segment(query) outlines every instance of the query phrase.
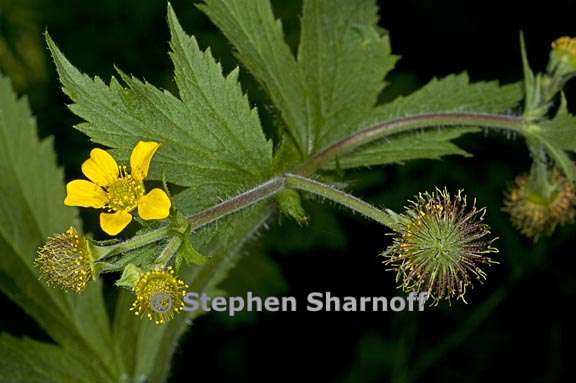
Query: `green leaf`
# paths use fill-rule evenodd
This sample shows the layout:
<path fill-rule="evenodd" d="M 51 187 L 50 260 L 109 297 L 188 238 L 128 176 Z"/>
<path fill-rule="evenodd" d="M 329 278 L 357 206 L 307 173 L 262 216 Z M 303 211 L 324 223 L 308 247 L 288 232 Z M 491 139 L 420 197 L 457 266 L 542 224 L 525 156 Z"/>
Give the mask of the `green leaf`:
<path fill-rule="evenodd" d="M 451 75 L 441 79 L 434 79 L 420 89 L 408 96 L 400 97 L 389 103 L 378 107 L 362 124 L 366 128 L 398 118 L 427 113 L 465 112 L 484 113 L 500 113 L 508 111 L 515 107 L 522 98 L 522 91 L 519 84 L 514 84 L 499 86 L 497 82 L 486 82 L 470 83 L 467 74 L 463 73 L 458 75 Z M 413 133 L 393 135 L 369 145 L 361 147 L 356 150 L 342 156 L 338 159 L 340 167 L 347 168 L 393 163 L 416 159 L 437 159 L 445 155 L 465 155 L 469 154 L 449 141 L 465 134 L 479 131 L 472 128 L 443 128 L 439 130 L 434 129 L 418 131 Z M 328 167 L 335 168 L 337 163 L 333 161 Z"/>
<path fill-rule="evenodd" d="M 197 312 L 186 315 L 180 315 L 164 326 L 158 326 L 147 320 L 141 320 L 128 310 L 134 298 L 132 294 L 122 291 L 118 299 L 115 310 L 114 331 L 118 352 L 131 375 L 138 379 L 154 382 L 164 382 L 169 374 L 172 356 L 177 346 L 177 339 L 188 329 L 190 321 L 202 313 Z M 252 208 L 244 210 L 222 219 L 193 233 L 190 239 L 199 252 L 207 257 L 206 264 L 187 267 L 183 266 L 180 275 L 189 285 L 188 291 L 209 292 L 218 286 L 237 263 L 242 252 L 240 251 L 247 241 L 253 237 L 269 218 L 272 212 L 271 204 L 261 203 Z M 174 203 L 177 209 L 186 215 L 197 211 L 198 205 L 190 193 L 190 188 L 175 197 Z"/>
<path fill-rule="evenodd" d="M 339 166 L 345 169 L 366 166 L 390 164 L 391 163 L 402 163 L 406 161 L 418 159 L 439 159 L 443 156 L 450 155 L 461 155 L 469 158 L 471 155 L 454 144 L 450 141 L 459 137 L 464 134 L 477 132 L 481 130 L 477 128 L 444 128 L 435 130 L 421 131 L 415 133 L 401 134 L 390 139 L 367 146 L 356 152 L 339 159 Z M 331 162 L 331 166 L 335 167 L 337 162 Z"/>
<path fill-rule="evenodd" d="M 64 351 L 60 346 L 35 341 L 27 338 L 19 339 L 3 333 L 0 337 L 0 381 L 15 383 L 34 383 L 93 382 L 90 371 L 73 355 Z"/>
<path fill-rule="evenodd" d="M 260 203 L 254 207 L 231 215 L 193 234 L 192 241 L 201 253 L 206 255 L 210 260 L 204 265 L 191 267 L 182 274 L 189 285 L 189 291 L 204 292 L 208 293 L 219 285 L 238 262 L 245 244 L 257 234 L 269 219 L 273 211 L 271 204 L 267 203 Z M 164 334 L 156 353 L 156 358 L 151 365 L 153 369 L 149 380 L 153 382 L 165 381 L 169 373 L 170 361 L 177 344 L 177 340 L 186 330 L 191 319 L 201 313 L 197 312 L 192 315 L 181 315 L 177 317 L 166 326 L 162 327 Z M 182 211 L 186 211 L 185 207 L 181 207 Z"/>
<path fill-rule="evenodd" d="M 520 32 L 520 45 L 522 61 L 522 65 L 524 78 L 523 88 L 525 95 L 525 109 L 529 109 L 530 105 L 535 105 L 536 102 L 535 97 L 537 97 L 538 91 L 537 93 L 536 79 L 534 74 L 530 66 L 526 49 L 526 46 L 523 32 Z"/>
<path fill-rule="evenodd" d="M 379 122 L 411 115 L 427 113 L 462 112 L 487 113 L 499 113 L 508 111 L 518 105 L 523 96 L 520 84 L 516 83 L 501 86 L 495 81 L 471 83 L 466 73 L 447 76 L 441 79 L 434 78 L 426 85 L 408 96 L 401 96 L 389 103 L 381 106 L 374 112 L 370 119 Z"/>
<path fill-rule="evenodd" d="M 148 379 L 153 368 L 159 368 L 162 366 L 155 366 L 159 345 L 166 330 L 166 326 L 159 326 L 150 321 L 136 316 L 130 308 L 135 298 L 132 293 L 122 288 L 119 294 L 116 303 L 114 312 L 113 331 L 115 341 L 115 351 L 125 366 L 128 376 L 131 376 L 135 382 L 154 381 Z"/>
<path fill-rule="evenodd" d="M 188 265 L 204 265 L 208 259 L 194 248 L 190 242 L 191 241 L 187 238 L 183 240 L 182 246 L 177 256 L 177 263 L 180 256 Z"/>
<path fill-rule="evenodd" d="M 172 37 L 171 44 L 176 78 L 181 98 L 120 72 L 125 87 L 113 78 L 109 87 L 97 78 L 93 79 L 80 73 L 62 54 L 48 35 L 47 39 L 65 92 L 75 102 L 69 108 L 86 122 L 77 125 L 78 129 L 90 136 L 93 141 L 119 150 L 122 158 L 127 158 L 137 140 L 155 140 L 163 144 L 152 162 L 152 178 L 160 179 L 160 169 L 165 171 L 167 181 L 184 186 L 193 186 L 199 203 L 212 202 L 220 196 L 237 191 L 265 179 L 271 170 L 272 146 L 264 136 L 256 109 L 250 107 L 248 100 L 241 90 L 236 69 L 224 77 L 221 67 L 212 57 L 209 50 L 202 53 L 194 38 L 186 35 L 180 26 L 173 12 L 170 8 L 168 16 Z"/>
<path fill-rule="evenodd" d="M 68 227 L 77 223 L 76 210 L 64 206 L 63 173 L 57 166 L 51 140 L 40 141 L 36 135 L 35 121 L 25 99 L 17 99 L 10 86 L 9 80 L 0 75 L 0 180 L 0 271 L 0 290 L 16 303 L 42 327 L 65 351 L 86 364 L 84 374 L 95 379 L 110 379 L 118 374 L 120 367 L 108 351 L 113 344 L 106 312 L 102 298 L 100 283 L 94 282 L 80 295 L 69 294 L 49 287 L 39 280 L 33 262 L 35 251 L 50 235 L 65 231 Z"/>
<path fill-rule="evenodd" d="M 576 116 L 570 114 L 565 110 L 561 110 L 554 119 L 538 124 L 541 128 L 540 133 L 543 138 L 558 148 L 567 151 L 576 152 Z"/>
<path fill-rule="evenodd" d="M 535 133 L 537 138 L 544 146 L 546 150 L 556 163 L 563 171 L 568 179 L 572 181 L 576 181 L 576 165 L 568 152 L 576 153 L 576 116 L 571 115 L 567 110 L 564 101 L 559 111 L 554 119 L 540 123 Z"/>
<path fill-rule="evenodd" d="M 573 160 L 567 153 L 545 139 L 541 138 L 540 141 L 544 146 L 546 150 L 558 166 L 562 169 L 568 180 L 574 182 L 576 179 L 576 166 Z"/>
<path fill-rule="evenodd" d="M 225 35 L 231 42 L 237 50 L 237 57 L 250 71 L 266 91 L 280 113 L 281 117 L 290 136 L 302 153 L 310 153 L 313 141 L 313 132 L 308 118 L 304 79 L 294 56 L 285 42 L 281 22 L 275 19 L 269 0 L 236 0 L 232 1 L 218 0 L 206 0 L 198 6 Z"/>
<path fill-rule="evenodd" d="M 64 90 L 74 103 L 69 108 L 84 120 L 77 128 L 91 137 L 92 141 L 117 149 L 122 158 L 127 158 L 134 144 L 141 139 L 156 140 L 164 144 L 152 162 L 151 177 L 159 179 L 163 169 L 167 181 L 187 187 L 174 201 L 177 208 L 189 214 L 270 177 L 272 157 L 272 145 L 264 137 L 256 110 L 251 108 L 239 85 L 237 69 L 226 76 L 208 51 L 202 52 L 194 38 L 186 35 L 179 24 L 173 12 L 169 7 L 168 18 L 172 34 L 171 45 L 176 79 L 180 98 L 119 72 L 124 85 L 113 78 L 109 86 L 99 79 L 86 76 L 72 66 L 47 35 L 47 41 L 53 55 Z M 136 317 L 128 309 L 133 298 L 128 292 L 122 292 L 117 300 L 113 334 L 116 341 L 115 347 L 128 374 L 136 379 L 158 381 L 168 373 L 169 364 L 177 339 L 185 329 L 185 317 L 167 325 L 160 327 Z M 238 242 L 232 239 L 250 229 L 250 220 L 236 222 L 235 227 L 228 227 L 225 222 L 220 222 L 209 231 L 210 245 L 198 249 L 206 255 L 222 254 L 203 266 L 201 274 L 213 282 L 205 282 L 208 289 L 224 276 L 231 265 L 228 261 Z M 178 201 L 187 200 L 186 210 L 181 208 Z M 195 274 L 184 279 L 197 283 Z M 194 239 L 194 244 L 204 241 Z"/>
<path fill-rule="evenodd" d="M 206 0 L 200 7 L 221 30 L 237 49 L 239 60 L 247 67 L 266 90 L 282 117 L 287 129 L 303 155 L 307 156 L 353 131 L 376 103 L 377 98 L 384 85 L 384 77 L 393 67 L 398 58 L 390 53 L 390 44 L 386 31 L 377 28 L 377 8 L 373 0 L 341 0 L 335 1 L 321 0 L 304 2 L 301 37 L 297 61 L 284 40 L 281 23 L 275 20 L 269 0 L 240 0 L 232 2 L 221 0 Z"/>
<path fill-rule="evenodd" d="M 378 29 L 378 9 L 374 0 L 304 0 L 301 39 L 298 54 L 298 61 L 304 75 L 307 87 L 307 95 L 310 105 L 310 118 L 315 130 L 314 134 L 316 138 L 312 149 L 318 150 L 351 133 L 366 116 L 371 112 L 384 85 L 384 77 L 394 66 L 398 57 L 391 54 L 390 42 L 386 31 Z"/>

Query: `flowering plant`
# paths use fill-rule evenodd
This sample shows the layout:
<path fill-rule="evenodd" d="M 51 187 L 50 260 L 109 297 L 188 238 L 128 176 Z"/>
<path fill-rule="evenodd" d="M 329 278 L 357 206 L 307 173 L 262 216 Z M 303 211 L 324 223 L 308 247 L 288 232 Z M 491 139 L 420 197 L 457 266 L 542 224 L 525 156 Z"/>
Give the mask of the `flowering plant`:
<path fill-rule="evenodd" d="M 236 68 L 226 75 L 209 50 L 201 50 L 195 38 L 184 31 L 170 5 L 168 11 L 171 51 L 177 95 L 121 72 L 107 83 L 84 74 L 68 60 L 48 33 L 45 37 L 71 110 L 83 121 L 74 126 L 96 144 L 80 168 L 86 179 L 71 180 L 65 188 L 49 142 L 38 140 L 26 101 L 16 98 L 6 78 L 0 80 L 0 169 L 10 185 L 20 186 L 12 199 L 3 188 L 0 215 L 5 262 L 0 269 L 14 279 L 0 282 L 0 288 L 39 322 L 57 345 L 34 344 L 34 352 L 41 356 L 47 346 L 60 358 L 73 360 L 73 367 L 67 372 L 49 370 L 57 381 L 113 382 L 162 381 L 169 375 L 170 359 L 178 340 L 196 314 L 184 313 L 181 300 L 186 290 L 213 293 L 234 266 L 241 247 L 277 215 L 286 216 L 304 226 L 311 221 L 302 199 L 312 195 L 345 207 L 385 227 L 381 231 L 392 234 L 392 243 L 377 257 L 404 293 L 427 292 L 435 304 L 465 302 L 471 288 L 485 282 L 490 269 L 500 262 L 496 239 L 484 219 L 488 213 L 462 191 L 439 188 L 417 194 L 402 213 L 372 204 L 349 193 L 350 169 L 467 153 L 452 141 L 463 135 L 484 131 L 511 132 L 523 138 L 530 153 L 528 173 L 518 176 L 506 194 L 503 206 L 520 232 L 534 242 L 574 220 L 576 168 L 571 156 L 576 149 L 575 117 L 569 113 L 562 89 L 576 73 L 576 40 L 565 36 L 553 42 L 548 65 L 544 73 L 532 73 L 523 44 L 524 82 L 501 86 L 495 82 L 471 83 L 465 73 L 434 80 L 413 94 L 381 104 L 377 101 L 398 58 L 392 53 L 388 33 L 376 27 L 376 9 L 371 1 L 304 0 L 301 39 L 296 56 L 292 52 L 267 0 L 205 0 L 200 8 L 236 47 L 238 58 L 264 89 L 278 117 L 274 132 L 265 135 L 259 113 L 241 89 Z M 100 209 L 99 226 L 109 239 L 97 241 L 81 230 L 75 207 Z M 118 294 L 113 321 L 108 318 L 102 295 L 102 276 L 113 275 Z M 23 353 L 19 340 L 10 339 L 11 347 Z M 139 347 L 142 338 L 150 343 Z"/>

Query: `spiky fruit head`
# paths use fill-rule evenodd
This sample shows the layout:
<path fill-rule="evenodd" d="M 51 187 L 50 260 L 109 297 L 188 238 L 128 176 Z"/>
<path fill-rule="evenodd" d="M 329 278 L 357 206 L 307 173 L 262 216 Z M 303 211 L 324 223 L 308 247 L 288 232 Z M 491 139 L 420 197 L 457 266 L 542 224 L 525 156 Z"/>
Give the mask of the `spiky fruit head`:
<path fill-rule="evenodd" d="M 84 290 L 89 281 L 95 277 L 94 261 L 90 244 L 86 238 L 78 233 L 72 226 L 64 233 L 57 234 L 49 238 L 45 244 L 39 248 L 36 254 L 35 263 L 39 271 L 40 278 L 44 280 L 51 286 L 78 293 Z"/>
<path fill-rule="evenodd" d="M 576 215 L 576 196 L 573 184 L 563 175 L 558 171 L 554 171 L 551 176 L 552 190 L 545 194 L 532 185 L 532 180 L 528 174 L 519 175 L 505 195 L 504 204 L 504 210 L 510 215 L 512 223 L 523 235 L 536 241 L 542 236 L 551 235 L 557 227 L 573 222 Z"/>
<path fill-rule="evenodd" d="M 485 208 L 477 209 L 474 202 L 470 208 L 461 190 L 454 197 L 446 190 L 437 189 L 432 192 L 421 193 L 406 207 L 406 211 L 401 215 L 401 219 L 394 237 L 393 243 L 383 254 L 387 259 L 383 262 L 396 272 L 396 281 L 405 292 L 427 292 L 434 303 L 444 299 L 450 301 L 455 298 L 463 300 L 468 289 L 472 287 L 474 281 L 483 282 L 487 276 L 480 267 L 498 263 L 490 258 L 489 254 L 498 252 L 492 245 L 496 238 L 489 239 L 490 229 L 484 222 Z"/>

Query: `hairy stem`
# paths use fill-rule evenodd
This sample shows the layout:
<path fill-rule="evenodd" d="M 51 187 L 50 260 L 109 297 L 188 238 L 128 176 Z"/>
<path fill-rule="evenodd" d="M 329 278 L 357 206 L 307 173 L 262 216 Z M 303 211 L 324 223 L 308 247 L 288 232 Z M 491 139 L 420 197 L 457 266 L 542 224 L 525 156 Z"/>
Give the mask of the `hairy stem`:
<path fill-rule="evenodd" d="M 164 239 L 169 235 L 170 231 L 169 224 L 158 229 L 147 232 L 143 234 L 137 235 L 125 241 L 119 243 L 106 246 L 95 244 L 92 246 L 96 255 L 96 261 L 106 261 L 113 257 L 145 246 L 154 243 L 158 242 Z"/>
<path fill-rule="evenodd" d="M 383 225 L 393 229 L 397 222 L 392 213 L 388 211 L 382 210 L 354 196 L 317 181 L 301 176 L 293 174 L 286 174 L 286 183 L 288 187 L 311 193 L 338 203 L 346 207 L 380 223 Z"/>
<path fill-rule="evenodd" d="M 510 130 L 520 132 L 524 123 L 523 117 L 492 114 L 468 113 L 432 113 L 406 117 L 384 122 L 360 131 L 337 142 L 327 147 L 303 163 L 296 169 L 296 173 L 302 175 L 310 175 L 325 164 L 338 156 L 349 152 L 361 146 L 391 135 L 418 129 L 441 126 L 460 127 L 478 126 L 480 127 Z"/>
<path fill-rule="evenodd" d="M 187 218 L 192 230 L 199 228 L 226 216 L 235 212 L 253 205 L 263 200 L 273 196 L 284 189 L 285 183 L 285 178 L 281 177 L 275 177 L 266 182 L 259 185 L 243 193 L 238 195 L 207 209 L 206 209 Z"/>
<path fill-rule="evenodd" d="M 271 197 L 288 187 L 315 194 L 343 205 L 392 229 L 397 225 L 395 213 L 389 210 L 381 210 L 360 199 L 322 183 L 303 177 L 313 173 L 326 163 L 339 155 L 349 152 L 361 146 L 394 134 L 435 126 L 474 126 L 521 131 L 524 121 L 521 117 L 488 114 L 468 113 L 436 113 L 406 117 L 384 122 L 373 127 L 362 130 L 326 148 L 306 161 L 296 169 L 295 174 L 286 174 L 275 177 L 249 190 L 202 211 L 187 217 L 190 228 L 194 230 Z M 125 252 L 162 240 L 170 236 L 171 227 L 167 226 L 152 231 L 115 245 L 101 247 L 97 245 L 99 261 L 103 261 Z"/>
<path fill-rule="evenodd" d="M 287 183 L 293 188 L 319 195 L 348 207 L 392 229 L 396 222 L 390 212 L 380 210 L 365 202 L 348 194 L 313 180 L 307 179 L 300 176 L 312 174 L 324 164 L 339 155 L 349 152 L 358 147 L 390 135 L 435 126 L 474 126 L 521 131 L 524 123 L 521 117 L 490 114 L 468 113 L 434 113 L 407 117 L 388 121 L 360 131 L 326 148 L 306 161 L 296 170 L 296 174 L 287 174 L 275 177 L 247 191 L 193 215 L 187 218 L 192 230 L 199 228 L 235 212 L 275 195 L 284 189 Z"/>
<path fill-rule="evenodd" d="M 164 266 L 168 265 L 170 261 L 177 253 L 183 241 L 180 236 L 175 235 L 171 238 L 158 257 L 157 257 L 155 262 Z"/>
<path fill-rule="evenodd" d="M 397 222 L 390 211 L 383 211 L 360 199 L 323 183 L 298 175 L 288 173 L 281 176 L 276 177 L 241 194 L 189 217 L 188 220 L 191 226 L 192 230 L 199 228 L 223 217 L 253 205 L 258 202 L 276 195 L 287 187 L 311 193 L 333 201 L 376 221 L 390 228 L 394 227 Z"/>
<path fill-rule="evenodd" d="M 194 230 L 232 213 L 252 205 L 260 201 L 275 195 L 285 188 L 287 182 L 294 188 L 320 195 L 346 206 L 389 227 L 393 227 L 395 222 L 391 214 L 378 209 L 357 198 L 318 182 L 300 177 L 312 174 L 324 164 L 338 156 L 351 151 L 359 147 L 390 135 L 424 128 L 442 126 L 477 126 L 489 128 L 503 129 L 521 132 L 524 122 L 523 117 L 492 114 L 468 113 L 435 113 L 406 117 L 388 121 L 360 131 L 326 148 L 306 161 L 291 174 L 287 174 L 275 177 L 264 183 L 239 195 L 189 217 L 188 220 Z"/>

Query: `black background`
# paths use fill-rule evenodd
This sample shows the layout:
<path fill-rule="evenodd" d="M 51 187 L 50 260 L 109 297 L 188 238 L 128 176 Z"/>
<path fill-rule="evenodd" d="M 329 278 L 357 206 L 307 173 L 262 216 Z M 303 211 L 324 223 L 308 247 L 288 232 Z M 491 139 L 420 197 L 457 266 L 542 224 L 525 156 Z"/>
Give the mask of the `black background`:
<path fill-rule="evenodd" d="M 518 235 L 501 209 L 503 192 L 514 176 L 530 168 L 529 156 L 521 139 L 493 134 L 461 138 L 458 143 L 476 155 L 472 158 L 447 158 L 441 161 L 416 161 L 403 165 L 350 172 L 354 193 L 372 202 L 399 210 L 414 193 L 445 185 L 452 190 L 463 188 L 488 210 L 487 220 L 499 238 L 499 264 L 490 269 L 486 283 L 468 294 L 469 304 L 457 303 L 427 309 L 425 313 L 278 313 L 245 314 L 231 320 L 220 313 L 199 318 L 185 337 L 177 354 L 172 381 L 233 381 L 483 382 L 487 381 L 566 382 L 575 380 L 573 304 L 576 294 L 574 225 L 559 229 L 552 237 L 534 244 Z M 523 2 L 411 1 L 384 1 L 380 3 L 381 26 L 390 31 L 394 53 L 402 56 L 383 100 L 410 92 L 434 77 L 467 70 L 474 81 L 498 79 L 504 83 L 522 80 L 518 31 L 524 30 L 531 64 L 536 71 L 544 69 L 551 41 L 562 35 L 576 35 L 576 4 L 571 1 Z M 33 41 L 46 27 L 69 59 L 83 71 L 109 78 L 114 64 L 163 88 L 173 89 L 167 42 L 164 1 L 92 1 L 0 1 L 0 35 L 14 45 L 23 34 Z M 232 292 L 244 285 L 262 293 L 279 293 L 297 296 L 302 303 L 310 291 L 327 291 L 343 296 L 397 295 L 392 272 L 386 271 L 377 255 L 391 243 L 384 228 L 319 201 L 304 201 L 313 222 L 303 229 L 286 219 L 276 219 L 271 229 L 260 236 L 261 246 L 248 246 L 246 254 L 264 251 L 276 262 L 284 280 L 266 281 L 257 274 L 233 275 L 228 283 Z M 88 139 L 70 127 L 78 120 L 70 113 L 39 35 L 36 48 L 45 61 L 43 73 L 25 65 L 2 68 L 11 75 L 25 74 L 17 86 L 29 95 L 43 136 L 55 135 L 59 159 L 69 179 L 76 177 L 90 145 Z M 172 2 L 185 29 L 197 36 L 202 46 L 210 46 L 228 71 L 235 65 L 229 44 L 189 0 Z M 16 306 L 3 297 L 0 330 L 45 339 L 39 328 Z M 295 47 L 298 37 L 300 1 L 273 1 L 276 14 L 283 18 L 289 42 Z M 270 105 L 245 71 L 241 77 L 252 100 L 264 114 Z M 568 84 L 566 92 L 572 111 L 576 111 L 576 82 Z M 95 213 L 83 213 L 87 229 L 97 232 Z"/>

